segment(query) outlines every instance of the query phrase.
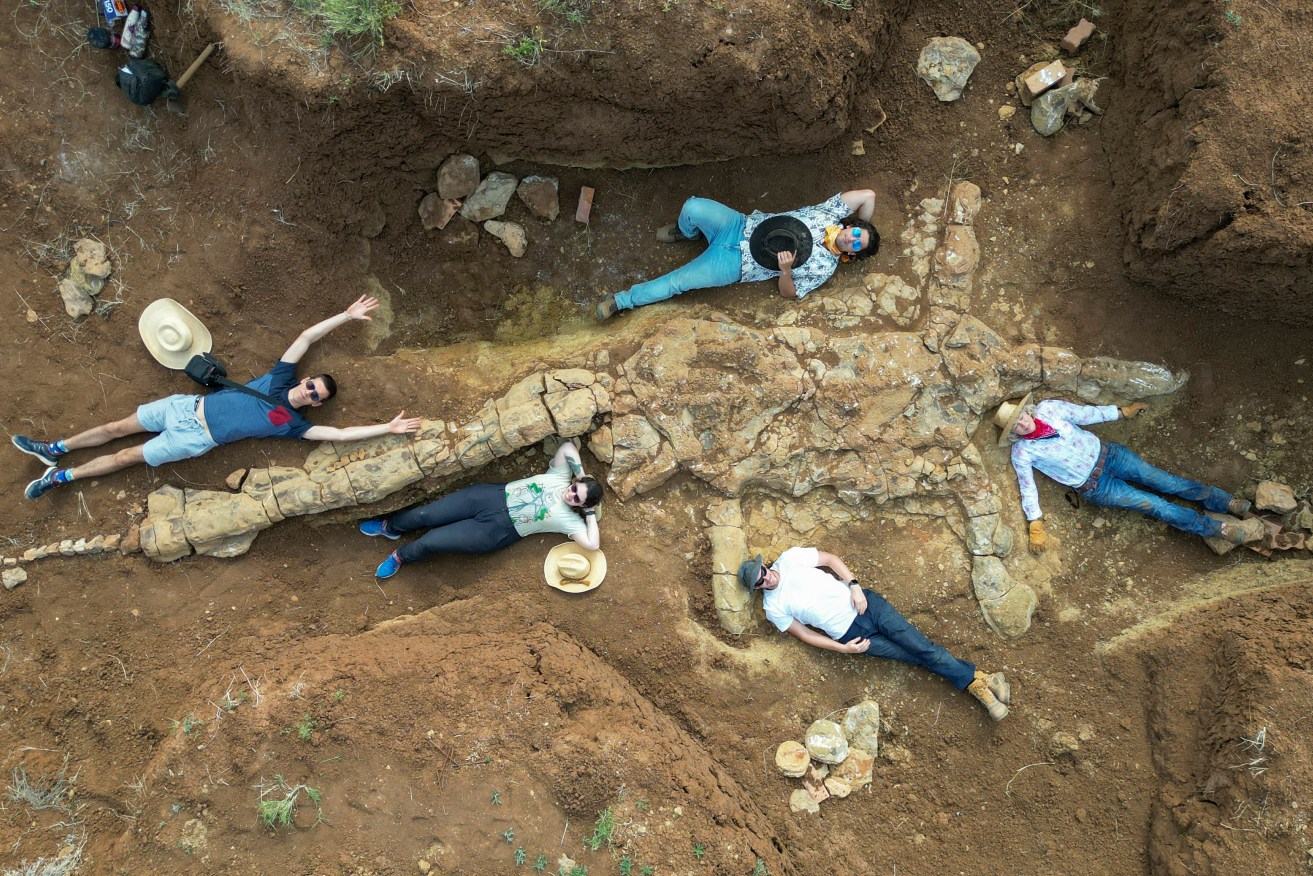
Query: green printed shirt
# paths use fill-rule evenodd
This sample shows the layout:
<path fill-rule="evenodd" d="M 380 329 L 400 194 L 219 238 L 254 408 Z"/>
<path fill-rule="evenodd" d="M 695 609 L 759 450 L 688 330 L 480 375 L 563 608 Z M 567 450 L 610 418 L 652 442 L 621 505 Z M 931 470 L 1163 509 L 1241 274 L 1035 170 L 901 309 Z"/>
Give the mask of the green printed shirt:
<path fill-rule="evenodd" d="M 561 495 L 572 479 L 568 462 L 553 466 L 546 473 L 508 483 L 505 489 L 507 508 L 516 531 L 521 536 L 544 533 L 560 533 L 568 535 L 585 532 L 587 527 L 583 517 L 564 501 Z"/>

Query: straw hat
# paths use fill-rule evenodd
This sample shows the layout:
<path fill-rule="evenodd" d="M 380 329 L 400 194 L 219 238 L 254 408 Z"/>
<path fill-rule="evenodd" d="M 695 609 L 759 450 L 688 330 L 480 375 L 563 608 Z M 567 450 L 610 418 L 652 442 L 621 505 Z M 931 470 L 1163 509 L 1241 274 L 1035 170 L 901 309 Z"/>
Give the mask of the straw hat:
<path fill-rule="evenodd" d="M 1033 392 L 1026 395 L 1019 403 L 1003 402 L 999 407 L 994 415 L 993 422 L 1002 429 L 999 441 L 999 446 L 1008 446 L 1012 441 L 1012 431 L 1019 416 L 1032 402 Z"/>
<path fill-rule="evenodd" d="M 208 329 L 182 305 L 169 297 L 153 301 L 141 314 L 138 325 L 140 335 L 147 349 L 154 358 L 167 368 L 182 370 L 194 355 L 210 352 L 212 348 L 212 336 Z"/>
<path fill-rule="evenodd" d="M 549 551 L 544 564 L 544 572 L 548 585 L 568 593 L 582 593 L 594 589 L 602 583 L 607 571 L 606 557 L 601 550 L 589 550 L 571 541 L 556 546 Z"/>

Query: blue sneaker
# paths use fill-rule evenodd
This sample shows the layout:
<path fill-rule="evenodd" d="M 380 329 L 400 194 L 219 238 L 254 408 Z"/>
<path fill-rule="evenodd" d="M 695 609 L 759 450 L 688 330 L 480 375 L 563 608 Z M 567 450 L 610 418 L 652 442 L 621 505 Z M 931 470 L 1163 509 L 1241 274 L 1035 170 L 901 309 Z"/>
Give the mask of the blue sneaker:
<path fill-rule="evenodd" d="M 30 500 L 38 499 L 49 491 L 57 484 L 56 477 L 59 469 L 52 465 L 46 469 L 45 473 L 41 477 L 30 482 L 24 492 L 25 497 Z"/>
<path fill-rule="evenodd" d="M 35 457 L 48 467 L 57 465 L 59 456 L 48 443 L 39 441 L 20 435 L 14 435 L 11 440 L 14 446 L 23 452 Z"/>
<path fill-rule="evenodd" d="M 402 564 L 397 552 L 393 551 L 376 569 L 376 578 L 381 579 L 390 578 L 396 574 Z"/>
<path fill-rule="evenodd" d="M 398 540 L 401 536 L 394 532 L 389 528 L 386 520 L 366 520 L 359 523 L 359 531 L 363 534 L 370 537 L 377 537 L 381 536 L 393 540 Z"/>

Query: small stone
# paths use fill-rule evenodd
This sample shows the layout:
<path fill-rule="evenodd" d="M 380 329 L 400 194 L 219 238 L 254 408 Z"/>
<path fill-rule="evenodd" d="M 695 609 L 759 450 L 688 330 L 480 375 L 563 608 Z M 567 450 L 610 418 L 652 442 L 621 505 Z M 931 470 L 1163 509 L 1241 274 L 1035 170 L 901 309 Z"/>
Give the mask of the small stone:
<path fill-rule="evenodd" d="M 839 724 L 825 719 L 820 719 L 813 722 L 804 735 L 807 753 L 814 759 L 823 763 L 838 764 L 842 762 L 848 757 L 849 751 L 848 743 Z"/>
<path fill-rule="evenodd" d="M 247 469 L 241 468 L 230 473 L 225 480 L 225 484 L 231 491 L 238 491 L 241 487 L 247 475 Z"/>
<path fill-rule="evenodd" d="M 13 557 L 5 557 L 2 564 L 6 567 L 16 567 L 18 564 L 18 559 Z"/>
<path fill-rule="evenodd" d="M 512 256 L 517 258 L 522 257 L 527 249 L 527 238 L 524 228 L 516 223 L 491 220 L 484 222 L 483 228 L 490 234 L 500 240 L 507 248 Z"/>
<path fill-rule="evenodd" d="M 1010 104 L 1006 104 L 999 107 L 998 114 L 1000 120 L 1007 120 L 1012 118 L 1016 112 L 1016 107 Z"/>
<path fill-rule="evenodd" d="M 18 568 L 6 568 L 0 575 L 0 580 L 6 590 L 12 590 L 23 583 L 27 581 L 28 575 L 24 569 Z"/>
<path fill-rule="evenodd" d="M 1095 30 L 1095 24 L 1082 17 L 1078 23 L 1069 30 L 1060 43 L 1062 50 L 1072 54 L 1091 38 Z"/>
<path fill-rule="evenodd" d="M 422 874 L 428 874 L 432 867 L 431 863 L 425 859 L 418 859 L 418 868 Z"/>
<path fill-rule="evenodd" d="M 874 762 L 875 758 L 871 753 L 859 748 L 850 748 L 848 757 L 832 771 L 832 776 L 844 780 L 855 790 L 870 783 L 872 779 Z M 887 749 L 885 755 L 896 763 L 897 749 Z"/>
<path fill-rule="evenodd" d="M 845 798 L 851 794 L 852 790 L 851 785 L 845 780 L 831 775 L 824 780 L 825 787 L 831 796 L 840 799 Z"/>
<path fill-rule="evenodd" d="M 74 543 L 72 539 L 64 539 L 57 544 L 57 552 L 64 556 L 73 556 L 74 552 L 73 545 Z"/>
<path fill-rule="evenodd" d="M 1079 823 L 1083 824 L 1088 821 L 1088 812 L 1083 808 L 1077 808 L 1075 811 L 1075 818 Z"/>
<path fill-rule="evenodd" d="M 1031 107 L 1031 122 L 1036 131 L 1043 136 L 1050 136 L 1062 128 L 1068 109 L 1077 99 L 1078 85 L 1074 84 L 1051 89 L 1035 99 Z"/>
<path fill-rule="evenodd" d="M 418 213 L 425 230 L 443 229 L 462 207 L 461 201 L 454 199 L 442 199 L 437 192 L 426 194 L 418 206 Z"/>
<path fill-rule="evenodd" d="M 82 288 L 69 279 L 63 279 L 59 282 L 57 290 L 64 302 L 66 311 L 70 317 L 78 318 L 89 315 L 93 311 L 95 304 L 95 299 Z"/>
<path fill-rule="evenodd" d="M 851 153 L 854 156 L 863 156 L 866 154 L 863 140 L 859 139 L 852 142 Z"/>
<path fill-rule="evenodd" d="M 550 221 L 555 220 L 559 214 L 559 180 L 554 177 L 533 175 L 523 178 L 515 193 L 536 217 Z"/>
<path fill-rule="evenodd" d="M 831 796 L 825 786 L 824 781 L 828 773 L 828 767 L 822 765 L 809 767 L 806 774 L 803 778 L 803 788 L 819 803 Z"/>
<path fill-rule="evenodd" d="M 1284 514 L 1296 510 L 1299 506 L 1292 489 L 1287 485 L 1273 481 L 1261 481 L 1256 488 L 1254 505 L 1260 510 L 1272 511 L 1279 514 Z"/>
<path fill-rule="evenodd" d="M 805 747 L 796 741 L 791 740 L 781 743 L 777 750 L 775 758 L 776 765 L 785 776 L 793 778 L 798 778 L 806 775 L 810 762 L 810 757 Z"/>
<path fill-rule="evenodd" d="M 1080 749 L 1080 742 L 1074 734 L 1064 731 L 1058 731 L 1052 738 L 1050 749 L 1051 754 L 1055 757 L 1074 753 Z"/>
<path fill-rule="evenodd" d="M 460 200 L 474 193 L 480 183 L 480 173 L 478 160 L 473 156 L 466 154 L 455 154 L 446 159 L 437 171 L 437 187 L 439 198 Z"/>
<path fill-rule="evenodd" d="M 810 814 L 815 814 L 819 813 L 819 804 L 806 789 L 798 788 L 791 795 L 789 804 L 791 812 L 804 812 Z"/>
<path fill-rule="evenodd" d="M 34 309 L 28 308 L 26 312 L 26 319 L 28 323 L 35 323 L 39 320 L 39 316 Z"/>

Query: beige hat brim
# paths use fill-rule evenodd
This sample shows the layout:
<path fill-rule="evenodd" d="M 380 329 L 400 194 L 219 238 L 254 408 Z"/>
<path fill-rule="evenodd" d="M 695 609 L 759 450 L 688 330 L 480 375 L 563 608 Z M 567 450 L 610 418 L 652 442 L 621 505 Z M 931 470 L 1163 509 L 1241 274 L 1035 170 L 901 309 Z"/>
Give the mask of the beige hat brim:
<path fill-rule="evenodd" d="M 601 584 L 607 572 L 607 563 L 605 555 L 601 550 L 590 550 L 571 541 L 552 547 L 544 561 L 544 575 L 549 586 L 567 593 L 583 593 L 593 590 Z M 589 575 L 584 578 L 576 580 L 563 578 L 559 570 L 559 559 L 568 554 L 574 554 L 587 559 L 590 565 Z"/>
<path fill-rule="evenodd" d="M 1013 428 L 1020 416 L 1031 403 L 1034 395 L 1033 391 L 1024 396 L 1022 400 L 1018 403 L 1002 429 L 998 444 L 1001 447 L 1007 447 L 1011 442 L 1011 436 Z"/>
<path fill-rule="evenodd" d="M 182 370 L 194 355 L 211 352 L 213 343 L 211 334 L 201 321 L 178 302 L 170 298 L 163 298 L 152 302 L 143 310 L 138 322 L 138 329 L 142 340 L 149 353 L 161 364 L 170 369 Z M 160 343 L 157 331 L 160 325 L 168 319 L 175 319 L 185 324 L 192 334 L 192 343 L 183 350 L 169 350 Z"/>

